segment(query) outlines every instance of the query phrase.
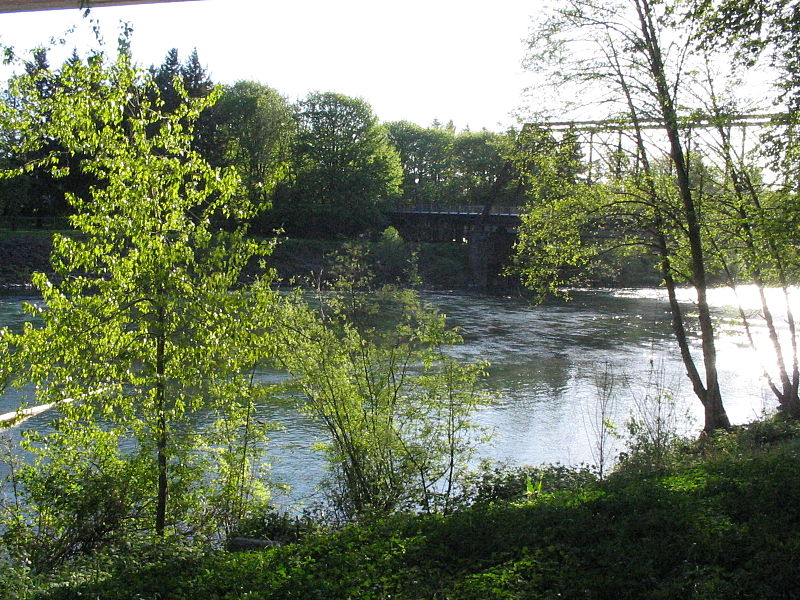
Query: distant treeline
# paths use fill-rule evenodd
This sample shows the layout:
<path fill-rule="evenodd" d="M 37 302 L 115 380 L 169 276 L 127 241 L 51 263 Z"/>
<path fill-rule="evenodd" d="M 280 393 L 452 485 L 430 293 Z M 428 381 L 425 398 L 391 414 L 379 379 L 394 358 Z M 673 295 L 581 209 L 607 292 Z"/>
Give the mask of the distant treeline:
<path fill-rule="evenodd" d="M 213 166 L 235 166 L 242 181 L 242 193 L 266 208 L 254 224 L 254 232 L 267 234 L 279 228 L 291 236 L 326 238 L 356 235 L 385 228 L 385 210 L 388 205 L 425 203 L 480 204 L 489 201 L 506 205 L 524 204 L 526 189 L 510 157 L 519 132 L 457 131 L 452 122 L 424 127 L 405 121 L 381 123 L 366 100 L 335 93 L 313 92 L 295 104 L 269 86 L 248 80 L 225 86 L 216 86 L 194 50 L 183 63 L 176 49 L 171 49 L 161 65 L 150 67 L 164 112 L 177 111 L 183 95 L 193 98 L 219 94 L 218 102 L 204 112 L 196 128 L 194 146 Z M 27 223 L 69 215 L 68 193 L 85 197 L 96 180 L 78 165 L 89 157 L 65 156 L 63 167 L 69 168 L 70 176 L 57 178 L 40 169 L 0 183 L 0 213 L 5 223 Z M 26 64 L 27 73 L 48 73 L 40 81 L 42 97 L 52 96 L 69 87 L 68 65 L 80 59 L 75 55 L 60 69 L 51 70 L 46 50 L 34 51 Z M 25 166 L 42 150 L 23 155 L 8 148 L 26 132 L 4 132 L 0 144 L 0 167 Z M 3 91 L 10 105 L 26 102 L 11 89 Z"/>

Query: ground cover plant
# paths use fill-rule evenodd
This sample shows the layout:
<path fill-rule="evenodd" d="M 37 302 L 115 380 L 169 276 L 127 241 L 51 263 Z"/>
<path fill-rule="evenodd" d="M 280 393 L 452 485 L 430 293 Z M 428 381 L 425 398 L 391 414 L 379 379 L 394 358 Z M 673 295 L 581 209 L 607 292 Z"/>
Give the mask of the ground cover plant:
<path fill-rule="evenodd" d="M 800 434 L 796 425 L 779 422 L 760 422 L 672 451 L 669 461 L 645 472 L 640 465 L 628 472 L 624 464 L 603 481 L 563 469 L 529 472 L 542 486 L 528 486 L 531 477 L 509 476 L 515 483 L 499 492 L 495 482 L 473 498 L 473 503 L 449 515 L 396 514 L 380 519 L 353 523 L 336 532 L 312 533 L 295 543 L 262 551 L 238 553 L 163 545 L 128 546 L 122 553 L 96 555 L 73 564 L 60 573 L 27 580 L 24 569 L 2 571 L 4 577 L 25 591 L 19 597 L 61 599 L 81 597 L 116 598 L 228 598 L 442 598 L 459 599 L 586 598 L 792 598 L 796 591 L 796 569 L 786 558 L 800 550 Z"/>

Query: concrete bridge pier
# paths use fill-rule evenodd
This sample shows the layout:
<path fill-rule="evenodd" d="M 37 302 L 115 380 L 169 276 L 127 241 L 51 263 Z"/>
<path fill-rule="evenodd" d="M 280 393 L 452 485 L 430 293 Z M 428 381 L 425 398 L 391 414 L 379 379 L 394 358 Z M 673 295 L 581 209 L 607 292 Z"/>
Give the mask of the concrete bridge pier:
<path fill-rule="evenodd" d="M 488 213 L 485 206 L 431 205 L 400 207 L 389 213 L 391 222 L 408 241 L 459 242 L 463 240 L 468 243 L 468 260 L 474 286 L 478 288 L 501 287 L 509 283 L 502 273 L 509 262 L 516 237 L 522 209 L 518 207 L 495 206 Z"/>
<path fill-rule="evenodd" d="M 472 228 L 468 235 L 468 255 L 470 271 L 472 275 L 473 285 L 480 288 L 486 288 L 488 285 L 488 267 L 490 251 L 490 234 L 481 227 L 476 228 Z"/>
<path fill-rule="evenodd" d="M 503 271 L 508 265 L 513 251 L 513 247 L 516 237 L 516 231 L 503 226 L 489 225 L 471 227 L 467 237 L 469 265 L 474 286 L 479 288 L 498 287 L 507 284 L 503 275 Z"/>

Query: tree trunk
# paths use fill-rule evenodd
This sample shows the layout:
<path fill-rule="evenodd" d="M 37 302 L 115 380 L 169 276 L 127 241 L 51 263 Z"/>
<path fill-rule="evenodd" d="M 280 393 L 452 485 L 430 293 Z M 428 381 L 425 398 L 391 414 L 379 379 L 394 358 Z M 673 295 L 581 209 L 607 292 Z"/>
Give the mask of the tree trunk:
<path fill-rule="evenodd" d="M 156 517 L 155 527 L 157 535 L 163 536 L 166 522 L 167 492 L 168 483 L 167 472 L 167 430 L 165 398 L 166 394 L 165 385 L 166 366 L 165 351 L 165 320 L 163 310 L 159 314 L 159 330 L 157 335 L 156 362 L 156 374 L 157 378 L 156 389 L 157 433 L 157 461 L 158 479 Z"/>
<path fill-rule="evenodd" d="M 671 160 L 676 171 L 676 178 L 681 200 L 691 258 L 691 271 L 692 283 L 697 295 L 698 322 L 700 327 L 703 359 L 705 371 L 705 394 L 700 398 L 705 408 L 705 418 L 704 431 L 708 432 L 730 426 L 723 404 L 718 379 L 714 330 L 707 299 L 707 281 L 700 224 L 698 214 L 690 184 L 686 158 L 681 143 L 677 115 L 666 77 L 666 73 L 653 16 L 654 12 L 649 0 L 637 0 L 636 5 L 651 72 L 654 80 L 660 110 L 669 142 Z"/>
<path fill-rule="evenodd" d="M 658 235 L 658 246 L 661 257 L 661 270 L 668 296 L 670 308 L 672 329 L 679 347 L 682 360 L 696 396 L 703 402 L 706 395 L 706 389 L 692 357 L 684 322 L 682 310 L 676 296 L 676 286 L 672 274 L 671 266 L 663 233 Z"/>

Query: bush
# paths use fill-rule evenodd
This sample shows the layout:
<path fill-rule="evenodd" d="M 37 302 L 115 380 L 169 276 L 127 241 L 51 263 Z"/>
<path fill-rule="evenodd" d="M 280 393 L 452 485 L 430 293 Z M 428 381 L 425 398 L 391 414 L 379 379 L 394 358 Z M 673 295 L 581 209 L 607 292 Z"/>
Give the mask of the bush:
<path fill-rule="evenodd" d="M 326 531 L 325 517 L 319 513 L 315 514 L 309 511 L 294 515 L 284 512 L 280 512 L 272 508 L 268 508 L 259 513 L 244 520 L 231 532 L 230 537 L 246 537 L 273 541 L 281 544 L 298 543 L 312 534 Z"/>
<path fill-rule="evenodd" d="M 756 421 L 727 430 L 717 430 L 711 439 L 704 440 L 703 449 L 735 455 L 766 449 L 793 440 L 800 440 L 800 423 L 794 420 L 788 420 L 779 415 L 769 418 Z"/>
<path fill-rule="evenodd" d="M 24 464 L 11 472 L 7 482 L 14 494 L 0 500 L 3 551 L 17 564 L 29 566 L 35 571 L 47 571 L 77 556 L 90 554 L 103 547 L 117 543 L 129 533 L 140 527 L 150 512 L 147 507 L 147 465 L 137 456 L 120 456 L 114 453 L 118 444 L 117 432 L 93 430 L 67 436 L 58 428 L 46 438 L 29 433 L 27 449 L 35 442 L 42 448 L 34 464 Z"/>
<path fill-rule="evenodd" d="M 469 286 L 473 281 L 469 265 L 468 252 L 468 245 L 459 243 L 423 243 L 418 245 L 420 275 L 425 285 L 437 288 L 456 288 Z"/>
<path fill-rule="evenodd" d="M 596 483 L 598 479 L 589 466 L 567 467 L 559 464 L 536 467 L 530 466 L 511 466 L 505 463 L 496 463 L 484 462 L 480 470 L 471 477 L 459 494 L 458 503 L 462 507 L 487 504 L 500 501 L 510 501 L 519 500 L 537 494 L 548 494 L 560 491 L 571 490 Z"/>
<path fill-rule="evenodd" d="M 32 597 L 32 591 L 36 586 L 35 580 L 33 575 L 27 567 L 12 564 L 0 559 L 0 598 L 11 600 L 12 599 L 19 600 Z"/>
<path fill-rule="evenodd" d="M 544 472 L 541 489 L 564 487 L 529 502 L 482 502 L 447 515 L 396 514 L 383 519 L 356 522 L 329 534 L 307 536 L 297 544 L 251 553 L 204 552 L 180 546 L 152 543 L 123 547 L 71 562 L 53 581 L 10 582 L 32 598 L 52 600 L 84 597 L 108 600 L 149 599 L 299 599 L 306 600 L 447 598 L 451 600 L 497 600 L 549 598 L 743 600 L 747 598 L 796 598 L 796 568 L 791 558 L 800 552 L 800 471 L 795 444 L 791 441 L 741 457 L 727 454 L 705 459 L 696 454 L 694 464 L 667 468 L 662 474 L 595 481 L 585 468 L 498 469 L 484 474 L 486 497 L 512 496 L 527 486 L 529 475 Z"/>
<path fill-rule="evenodd" d="M 292 377 L 292 384 L 304 397 L 302 409 L 325 426 L 327 439 L 320 447 L 325 450 L 331 468 L 332 484 L 328 489 L 333 508 L 345 518 L 386 515 L 399 510 L 448 511 L 482 432 L 472 421 L 474 411 L 489 401 L 478 385 L 484 373 L 482 364 L 460 364 L 447 354 L 445 348 L 461 339 L 446 326 L 445 318 L 411 291 L 384 285 L 371 295 L 361 292 L 373 283 L 369 269 L 364 269 L 363 248 L 353 247 L 353 252 L 342 254 L 336 264 L 338 278 L 312 308 L 299 294 L 287 298 L 280 327 L 279 363 Z"/>
<path fill-rule="evenodd" d="M 417 264 L 416 254 L 400 235 L 396 228 L 388 227 L 381 234 L 377 243 L 372 247 L 371 257 L 375 264 L 376 278 L 377 283 L 394 284 L 409 284 L 413 285 L 418 283 Z"/>

